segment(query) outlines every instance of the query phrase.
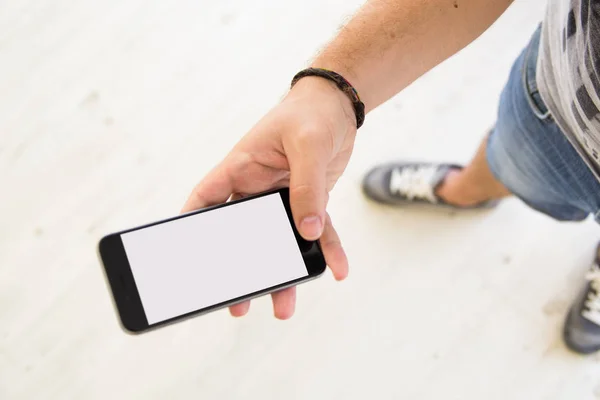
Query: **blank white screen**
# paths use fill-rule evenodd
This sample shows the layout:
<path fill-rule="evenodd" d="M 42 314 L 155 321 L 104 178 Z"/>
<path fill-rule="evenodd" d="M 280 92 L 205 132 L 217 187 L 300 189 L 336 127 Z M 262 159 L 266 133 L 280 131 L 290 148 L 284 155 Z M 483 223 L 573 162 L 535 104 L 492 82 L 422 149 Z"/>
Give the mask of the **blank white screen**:
<path fill-rule="evenodd" d="M 307 271 L 280 195 L 276 193 L 248 201 L 122 234 L 121 237 L 148 322 L 152 324 L 296 279 L 307 276 Z"/>

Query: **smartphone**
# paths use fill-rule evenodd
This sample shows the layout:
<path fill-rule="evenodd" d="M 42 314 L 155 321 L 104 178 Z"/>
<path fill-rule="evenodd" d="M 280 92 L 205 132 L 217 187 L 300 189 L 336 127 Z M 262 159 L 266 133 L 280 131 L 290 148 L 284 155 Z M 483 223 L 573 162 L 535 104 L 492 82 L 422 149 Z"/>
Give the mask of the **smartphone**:
<path fill-rule="evenodd" d="M 293 221 L 289 200 L 289 189 L 282 189 L 211 207 L 108 235 L 101 239 L 98 247 L 100 256 L 122 327 L 129 332 L 139 333 L 165 324 L 212 311 L 316 278 L 325 271 L 326 265 L 319 242 L 304 240 L 298 232 Z"/>

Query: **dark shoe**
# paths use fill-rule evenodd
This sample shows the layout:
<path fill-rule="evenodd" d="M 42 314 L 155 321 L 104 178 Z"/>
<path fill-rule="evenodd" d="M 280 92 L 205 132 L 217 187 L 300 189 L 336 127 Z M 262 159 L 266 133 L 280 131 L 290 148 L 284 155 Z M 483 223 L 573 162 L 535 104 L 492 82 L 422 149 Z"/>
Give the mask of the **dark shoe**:
<path fill-rule="evenodd" d="M 438 206 L 444 206 L 456 209 L 477 209 L 494 207 L 499 201 L 487 201 L 473 206 L 465 207 L 449 204 L 436 195 L 436 191 L 451 170 L 462 170 L 462 166 L 451 164 L 413 163 L 389 163 L 374 168 L 364 177 L 362 188 L 366 196 L 375 201 L 386 204 L 397 205 L 403 205 L 411 203 L 430 204 Z"/>
<path fill-rule="evenodd" d="M 576 352 L 582 354 L 590 354 L 600 350 L 600 244 L 597 250 L 595 262 L 586 277 L 587 283 L 584 289 L 577 298 L 568 315 L 565 323 L 564 332 L 564 339 L 567 347 Z"/>

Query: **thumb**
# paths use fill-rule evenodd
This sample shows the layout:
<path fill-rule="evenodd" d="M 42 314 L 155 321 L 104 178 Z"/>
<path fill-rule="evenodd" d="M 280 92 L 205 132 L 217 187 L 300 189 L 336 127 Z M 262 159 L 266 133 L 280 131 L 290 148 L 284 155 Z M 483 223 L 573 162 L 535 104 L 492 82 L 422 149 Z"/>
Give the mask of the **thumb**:
<path fill-rule="evenodd" d="M 318 154 L 314 152 L 299 152 L 293 157 L 288 157 L 291 172 L 290 181 L 290 204 L 296 227 L 303 238 L 310 240 L 318 240 L 323 231 L 325 220 L 325 209 L 327 201 L 326 174 L 327 161 L 326 156 Z"/>

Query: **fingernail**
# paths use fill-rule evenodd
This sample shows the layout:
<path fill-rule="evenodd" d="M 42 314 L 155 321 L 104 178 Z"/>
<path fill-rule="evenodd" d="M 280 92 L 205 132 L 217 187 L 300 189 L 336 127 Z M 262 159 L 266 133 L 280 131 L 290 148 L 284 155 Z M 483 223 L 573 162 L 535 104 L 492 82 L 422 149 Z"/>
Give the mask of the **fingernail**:
<path fill-rule="evenodd" d="M 319 238 L 322 233 L 323 225 L 319 216 L 310 216 L 304 218 L 301 222 L 300 228 L 301 232 L 306 239 L 315 240 Z"/>

